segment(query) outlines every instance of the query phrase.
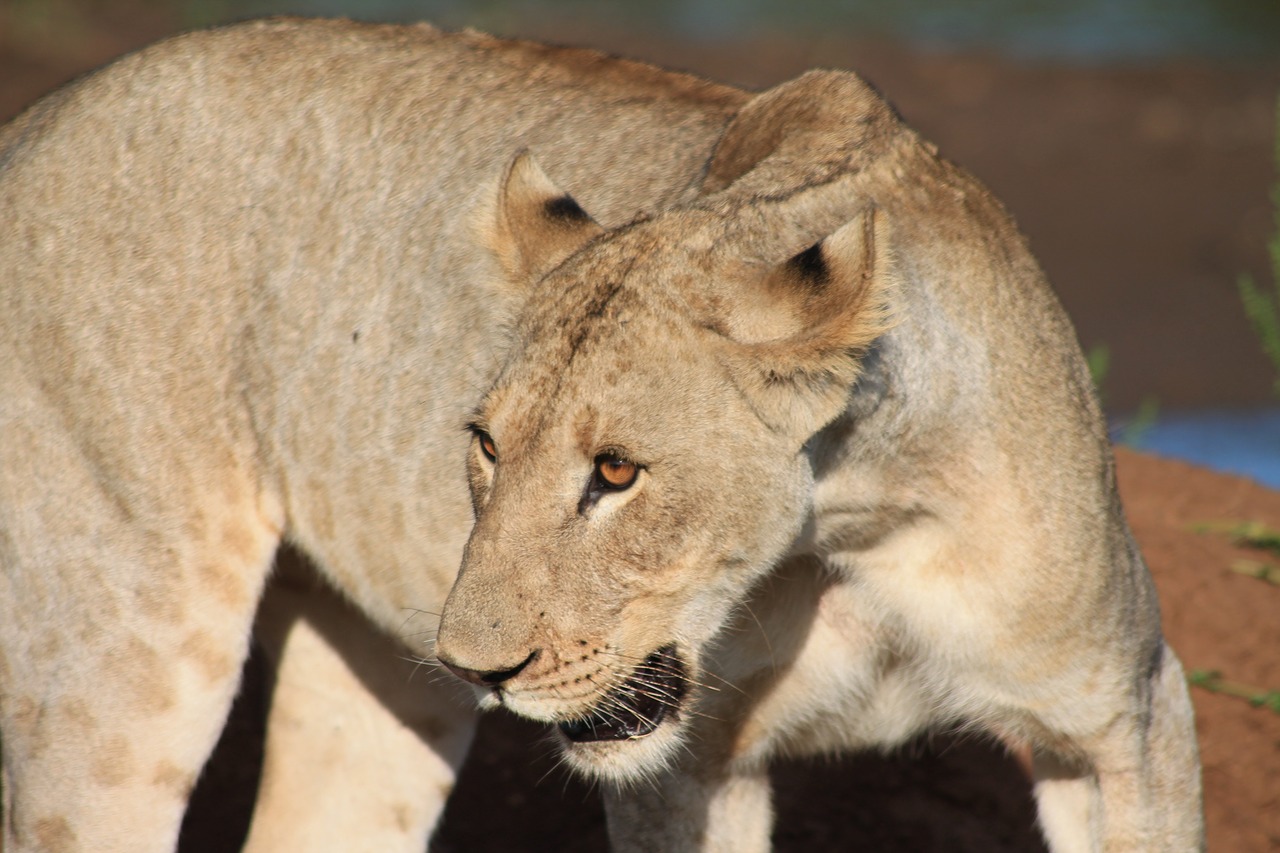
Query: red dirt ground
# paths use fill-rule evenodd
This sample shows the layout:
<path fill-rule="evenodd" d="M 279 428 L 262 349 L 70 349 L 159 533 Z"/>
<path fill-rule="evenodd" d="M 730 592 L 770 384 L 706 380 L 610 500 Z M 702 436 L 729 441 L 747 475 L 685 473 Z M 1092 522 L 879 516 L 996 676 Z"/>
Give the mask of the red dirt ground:
<path fill-rule="evenodd" d="M 914 125 L 987 182 L 1015 213 L 1088 345 L 1106 342 L 1114 355 L 1107 403 L 1125 411 L 1151 393 L 1167 408 L 1265 403 L 1272 375 L 1235 301 L 1235 277 L 1243 270 L 1264 278 L 1275 98 L 1280 88 L 1279 66 L 1212 67 L 1184 61 L 1132 68 L 1017 65 L 994 57 L 929 55 L 890 45 L 839 41 L 701 45 L 599 32 L 563 33 L 557 39 L 592 44 L 748 85 L 763 86 L 817 65 L 857 68 L 879 86 Z M 777 850 L 1000 851 L 1040 851 L 1026 783 L 1016 762 L 982 742 L 938 737 L 886 757 L 864 756 L 828 763 L 786 763 L 777 770 Z M 1243 480 L 1122 450 L 1119 468 L 1123 499 L 1160 590 L 1167 634 L 1188 668 L 1220 670 L 1234 682 L 1280 689 L 1280 588 L 1231 572 L 1231 562 L 1248 555 L 1219 534 L 1195 533 L 1190 527 L 1204 521 L 1252 519 L 1280 528 L 1280 494 Z M 436 851 L 604 850 L 603 819 L 594 794 L 553 767 L 537 729 L 502 716 L 488 719 L 432 849 Z M 1205 778 L 1210 850 L 1234 853 L 1280 851 L 1280 715 L 1195 687 Z M 67 39 L 42 31 L 20 35 L 10 8 L 0 6 L 0 121 L 72 75 L 174 29 L 157 5 L 142 4 L 146 16 L 91 13 Z M 254 758 L 264 700 L 261 673 L 251 665 L 238 711 L 202 784 L 186 825 L 184 851 L 231 850 L 242 831 L 255 783 Z"/>

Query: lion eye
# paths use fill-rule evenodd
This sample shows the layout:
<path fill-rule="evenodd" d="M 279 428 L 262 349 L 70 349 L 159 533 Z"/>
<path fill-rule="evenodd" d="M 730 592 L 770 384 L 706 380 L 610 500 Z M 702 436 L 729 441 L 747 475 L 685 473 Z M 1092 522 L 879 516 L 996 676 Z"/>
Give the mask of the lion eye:
<path fill-rule="evenodd" d="M 614 456 L 602 455 L 596 459 L 595 478 L 598 489 L 620 491 L 629 488 L 636 480 L 639 469 L 636 464 Z"/>
<path fill-rule="evenodd" d="M 496 446 L 492 438 L 485 431 L 477 430 L 476 437 L 481 451 L 487 460 L 491 462 L 496 462 L 497 454 Z"/>

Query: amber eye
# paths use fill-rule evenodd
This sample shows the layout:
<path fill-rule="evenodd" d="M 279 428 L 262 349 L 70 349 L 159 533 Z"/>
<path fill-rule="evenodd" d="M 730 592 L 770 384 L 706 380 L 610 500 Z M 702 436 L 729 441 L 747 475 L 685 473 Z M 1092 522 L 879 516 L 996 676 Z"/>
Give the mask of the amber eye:
<path fill-rule="evenodd" d="M 497 453 L 496 446 L 492 438 L 485 431 L 477 430 L 476 435 L 480 448 L 484 456 L 491 462 L 496 462 Z"/>
<path fill-rule="evenodd" d="M 596 458 L 596 480 L 599 488 L 618 491 L 627 489 L 635 482 L 639 470 L 637 464 L 613 456 L 603 455 Z"/>

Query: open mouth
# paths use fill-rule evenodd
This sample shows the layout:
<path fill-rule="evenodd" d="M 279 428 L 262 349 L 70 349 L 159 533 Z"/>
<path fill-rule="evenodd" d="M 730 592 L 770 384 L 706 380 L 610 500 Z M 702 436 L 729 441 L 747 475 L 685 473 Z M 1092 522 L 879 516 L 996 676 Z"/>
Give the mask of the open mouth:
<path fill-rule="evenodd" d="M 583 742 L 632 739 L 650 734 L 670 715 L 675 715 L 686 691 L 687 683 L 684 665 L 672 644 L 655 651 L 646 658 L 623 684 L 608 693 L 588 715 L 558 724 L 559 731 L 572 742 Z"/>

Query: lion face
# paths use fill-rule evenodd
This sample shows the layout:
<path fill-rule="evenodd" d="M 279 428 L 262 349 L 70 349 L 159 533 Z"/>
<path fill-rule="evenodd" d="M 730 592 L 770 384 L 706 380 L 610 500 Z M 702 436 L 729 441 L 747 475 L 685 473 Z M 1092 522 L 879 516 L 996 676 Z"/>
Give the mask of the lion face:
<path fill-rule="evenodd" d="M 474 417 L 469 469 L 477 519 L 450 602 L 441 644 L 453 655 L 451 632 L 466 624 L 470 649 L 486 653 L 458 661 L 467 668 L 514 672 L 489 694 L 519 714 L 556 723 L 574 755 L 595 755 L 599 743 L 648 736 L 664 724 L 676 724 L 697 674 L 698 654 L 754 580 L 791 542 L 807 507 L 809 467 L 803 456 L 752 415 L 715 360 L 713 333 L 657 316 L 628 289 L 615 295 L 605 310 L 562 319 L 577 326 L 566 338 L 563 323 L 541 325 L 513 360 Z"/>
<path fill-rule="evenodd" d="M 870 308 L 869 275 L 854 275 L 848 293 L 828 239 L 764 274 L 717 248 L 721 213 L 686 213 L 604 232 L 559 191 L 546 186 L 533 210 L 536 237 L 527 246 L 554 247 L 549 258 L 531 261 L 528 251 L 510 253 L 509 268 L 539 277 L 518 323 L 506 363 L 469 423 L 473 438 L 467 465 L 476 521 L 442 619 L 436 653 L 454 672 L 485 689 L 484 701 L 555 725 L 570 763 L 588 772 L 623 780 L 663 762 L 677 744 L 700 693 L 700 654 L 755 583 L 792 545 L 808 513 L 813 476 L 804 445 L 810 436 L 838 413 L 856 374 L 855 352 L 881 329 L 881 313 Z M 546 178 L 518 161 L 506 183 L 504 222 L 530 215 L 517 209 Z M 854 229 L 858 247 L 835 241 L 838 254 L 857 254 L 875 241 L 861 218 Z M 834 333 L 826 326 L 835 308 L 863 320 Z M 837 301 L 821 302 L 826 288 L 840 292 Z M 580 247 L 556 229 L 576 230 Z M 729 302 L 738 289 L 751 298 Z"/>

